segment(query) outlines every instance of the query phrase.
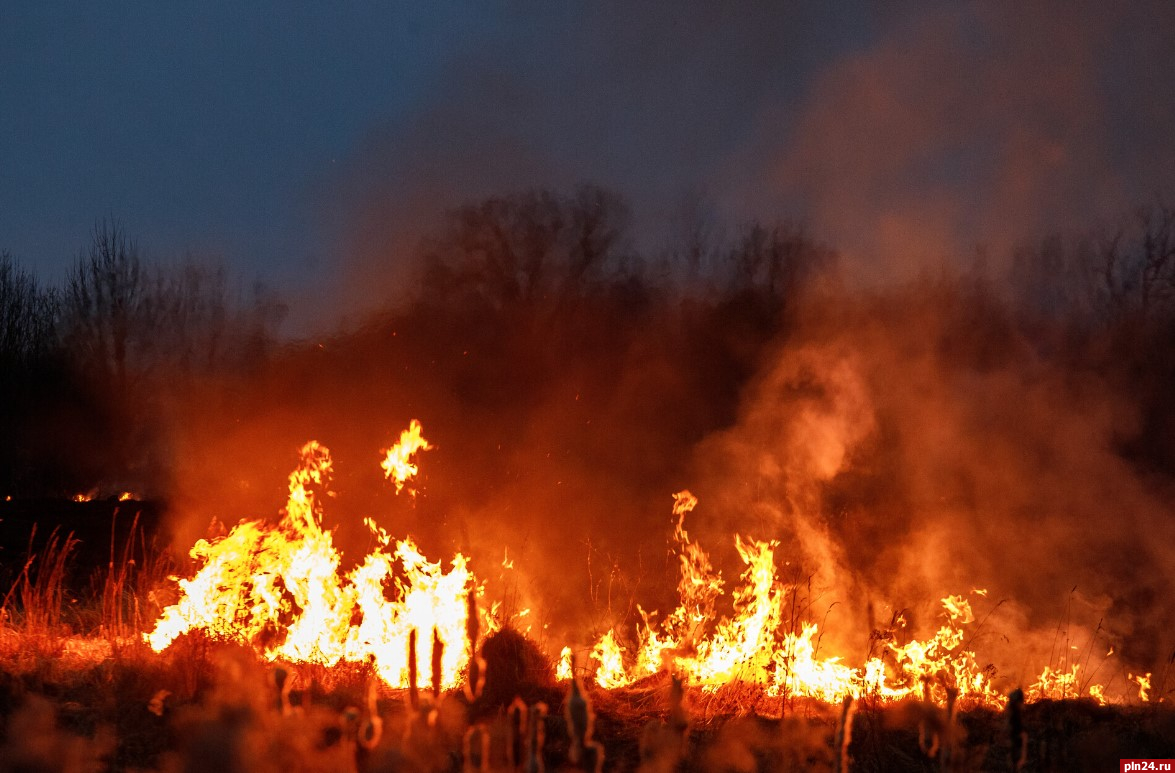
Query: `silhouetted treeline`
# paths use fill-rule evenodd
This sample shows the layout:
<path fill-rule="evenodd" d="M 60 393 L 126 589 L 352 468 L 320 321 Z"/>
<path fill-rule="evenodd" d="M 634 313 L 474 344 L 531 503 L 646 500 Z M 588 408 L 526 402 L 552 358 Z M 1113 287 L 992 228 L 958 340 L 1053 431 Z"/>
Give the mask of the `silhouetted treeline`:
<path fill-rule="evenodd" d="M 5 495 L 32 496 L 72 494 L 97 489 L 104 494 L 123 487 L 140 493 L 163 480 L 168 464 L 168 407 L 198 380 L 227 373 L 240 374 L 254 370 L 275 345 L 277 327 L 285 313 L 284 306 L 259 286 L 244 303 L 231 296 L 224 270 L 189 259 L 175 266 L 148 261 L 118 222 L 97 224 L 60 288 L 44 286 L 9 253 L 0 254 L 0 433 L 0 491 Z"/>
<path fill-rule="evenodd" d="M 1122 454 L 1147 470 L 1175 475 L 1175 209 L 1162 204 L 1138 207 L 1115 224 L 1081 234 L 1055 234 L 1015 252 L 1009 282 L 1017 326 L 1037 344 L 1042 355 L 1069 361 L 1077 378 L 1083 370 L 1095 372 L 1108 378 L 1116 391 L 1138 410 L 1138 432 L 1118 439 Z"/>
<path fill-rule="evenodd" d="M 617 193 L 585 185 L 568 193 L 538 190 L 487 198 L 457 208 L 417 251 L 415 286 L 360 328 L 278 348 L 276 335 L 285 307 L 261 288 L 243 298 L 231 291 L 224 269 L 189 261 L 170 266 L 147 260 L 119 224 L 98 224 L 61 287 L 45 287 L 6 252 L 0 259 L 0 347 L 4 447 L 0 449 L 0 491 L 28 495 L 124 486 L 166 489 L 179 447 L 286 406 L 288 435 L 317 434 L 315 423 L 343 422 L 349 409 L 391 413 L 371 424 L 393 424 L 411 412 L 483 426 L 535 428 L 566 394 L 590 404 L 582 420 L 596 423 L 591 432 L 563 440 L 557 452 L 614 468 L 635 490 L 670 485 L 692 443 L 734 421 L 742 391 L 759 369 L 763 352 L 792 334 L 806 299 L 841 286 L 836 253 L 794 224 L 749 223 L 728 232 L 699 213 L 683 222 L 676 242 L 651 252 L 636 249 L 627 205 Z M 1069 358 L 1074 368 L 1099 370 L 1139 401 L 1147 429 L 1123 442 L 1123 453 L 1154 470 L 1175 471 L 1175 354 L 1175 224 L 1170 208 L 1142 209 L 1111 232 L 1053 236 L 1016 252 L 1006 279 L 963 270 L 946 280 L 964 294 L 990 296 L 992 314 L 1040 344 L 1042 356 Z M 620 448 L 608 440 L 609 431 L 625 435 Z"/>

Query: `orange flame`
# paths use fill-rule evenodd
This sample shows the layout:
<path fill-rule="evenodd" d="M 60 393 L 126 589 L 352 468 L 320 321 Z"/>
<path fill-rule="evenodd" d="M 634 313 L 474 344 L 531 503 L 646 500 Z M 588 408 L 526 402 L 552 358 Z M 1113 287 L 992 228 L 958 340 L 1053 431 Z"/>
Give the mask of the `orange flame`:
<path fill-rule="evenodd" d="M 462 554 L 455 555 L 448 570 L 426 558 L 410 538 L 394 540 L 370 518 L 366 523 L 377 545 L 356 568 L 343 573 L 331 530 L 323 529 L 319 499 L 330 483 L 332 464 L 328 450 L 313 440 L 301 449 L 301 464 L 290 474 L 288 502 L 278 523 L 244 520 L 223 537 L 197 542 L 190 553 L 199 566 L 193 577 L 178 580 L 179 600 L 166 608 L 145 641 L 160 652 L 185 633 L 199 631 L 210 637 L 249 643 L 266 658 L 329 665 L 369 661 L 389 686 L 409 685 L 408 643 L 412 633 L 434 634 L 444 645 L 441 666 L 443 688 L 460 685 L 470 658 L 467 595 L 483 593 Z M 893 630 L 878 638 L 880 651 L 858 667 L 819 653 L 821 636 L 816 623 L 784 618 L 785 603 L 796 591 L 779 580 L 776 557 L 778 543 L 735 536 L 734 544 L 745 568 L 730 590 L 734 614 L 722 618 L 715 613 L 727 583 L 685 528 L 685 518 L 698 504 L 695 496 L 684 490 L 676 495 L 673 510 L 679 574 L 677 607 L 659 623 L 657 613 L 639 609 L 642 620 L 632 647 L 612 628 L 590 650 L 598 686 L 615 689 L 664 670 L 707 692 L 728 684 L 755 684 L 769 697 L 805 696 L 832 703 L 848 697 L 893 701 L 912 695 L 943 702 L 949 693 L 972 703 L 1001 706 L 1004 699 L 968 646 L 968 628 L 975 620 L 971 597 L 951 594 L 942 599 L 942 622 L 932 637 L 900 641 Z M 387 453 L 382 468 L 399 490 L 419 469 L 409 460 L 418 450 L 430 448 L 416 420 Z M 1079 665 L 1067 669 L 1046 667 L 1027 692 L 1036 698 L 1077 697 Z M 570 648 L 563 648 L 557 670 L 559 679 L 573 679 L 575 662 Z M 1143 702 L 1149 699 L 1150 675 L 1130 676 Z M 414 671 L 430 672 L 431 651 L 419 646 Z M 1103 685 L 1095 684 L 1087 692 L 1098 703 L 1106 702 Z M 489 615 L 482 630 L 489 633 L 498 627 Z M 904 617 L 895 614 L 893 628 L 905 628 Z M 982 599 L 987 592 L 978 588 L 971 595 Z M 502 567 L 514 566 L 504 552 Z"/>
<path fill-rule="evenodd" d="M 573 666 L 574 662 L 572 648 L 565 646 L 561 651 L 556 673 L 557 680 L 562 681 L 568 681 L 572 679 L 574 674 Z"/>
<path fill-rule="evenodd" d="M 760 685 L 770 696 L 807 696 L 829 702 L 868 696 L 887 701 L 925 694 L 942 702 L 950 689 L 961 699 L 994 706 L 1002 705 L 1004 698 L 992 685 L 990 669 L 982 668 L 966 645 L 966 626 L 976 620 L 968 597 L 953 594 L 941 599 L 944 622 L 932 638 L 899 643 L 892 639 L 884 642 L 882 653 L 856 668 L 843 663 L 839 657 L 818 657 L 819 627 L 814 623 L 793 624 L 783 620 L 784 601 L 791 591 L 778 580 L 775 561 L 776 541 L 763 542 L 736 536 L 735 546 L 746 567 L 732 593 L 735 615 L 715 621 L 714 608 L 723 591 L 723 582 L 704 551 L 688 537 L 683 520 L 698 502 L 688 491 L 675 495 L 675 538 L 678 544 L 680 605 L 658 626 L 654 614 L 641 610 L 643 621 L 634 658 L 628 659 L 615 630 L 607 631 L 590 653 L 597 663 L 596 684 L 612 689 L 665 669 L 708 691 L 736 682 Z M 1032 688 L 1043 695 L 1078 694 L 1076 665 L 1070 672 L 1055 672 L 1047 667 Z M 1092 685 L 1089 692 L 1096 700 L 1104 700 L 1102 685 Z M 982 598 L 987 590 L 972 591 Z M 905 625 L 899 615 L 894 624 Z"/>
<path fill-rule="evenodd" d="M 441 662 L 443 687 L 450 688 L 460 684 L 471 653 L 467 636 L 468 592 L 480 591 L 463 555 L 456 554 L 448 571 L 425 558 L 410 538 L 395 542 L 370 519 L 366 522 L 378 545 L 355 569 L 340 575 L 341 556 L 333 544 L 332 532 L 323 529 L 316 492 L 328 486 L 332 463 L 327 449 L 312 440 L 301 449 L 301 465 L 290 475 L 288 504 L 278 525 L 244 520 L 221 539 L 198 541 L 190 552 L 201 568 L 189 579 L 179 579 L 180 599 L 165 610 L 146 640 L 155 651 L 162 651 L 185 632 L 200 631 L 214 638 L 249 642 L 267 658 L 330 665 L 371 660 L 381 678 L 391 686 L 408 686 L 408 639 L 413 629 L 428 635 L 435 631 L 445 646 Z M 417 672 L 429 671 L 431 654 L 418 647 Z"/>
<path fill-rule="evenodd" d="M 1149 702 L 1149 692 L 1151 688 L 1151 678 L 1152 674 L 1149 672 L 1144 675 L 1140 674 L 1128 674 L 1128 680 L 1137 684 L 1139 688 L 1139 698 L 1141 702 Z"/>
<path fill-rule="evenodd" d="M 411 457 L 421 450 L 428 450 L 432 447 L 422 434 L 422 426 L 418 420 L 412 419 L 409 428 L 401 432 L 399 441 L 390 448 L 384 451 L 385 457 L 381 465 L 387 479 L 394 479 L 397 493 L 403 489 L 407 480 L 417 475 L 419 467 L 411 462 Z M 410 495 L 415 496 L 415 489 L 409 488 Z"/>

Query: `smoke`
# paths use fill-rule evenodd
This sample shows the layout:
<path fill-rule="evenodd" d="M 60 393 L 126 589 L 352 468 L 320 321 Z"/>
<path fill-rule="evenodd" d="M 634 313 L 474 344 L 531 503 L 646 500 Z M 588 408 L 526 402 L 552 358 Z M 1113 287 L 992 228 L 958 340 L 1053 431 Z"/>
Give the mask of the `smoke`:
<path fill-rule="evenodd" d="M 611 3 L 575 10 L 530 7 L 507 10 L 501 26 L 455 58 L 428 100 L 412 115 L 372 127 L 347 160 L 324 199 L 341 252 L 351 257 L 340 285 L 348 309 L 404 296 L 412 251 L 444 210 L 489 194 L 538 187 L 566 189 L 587 181 L 621 191 L 635 204 L 636 235 L 646 249 L 664 240 L 667 222 L 686 197 L 708 195 L 762 103 L 795 99 L 816 61 L 830 51 L 839 51 L 863 34 L 855 25 L 818 4 L 744 3 L 737 12 L 694 3 L 667 8 Z M 741 200 L 723 200 L 727 213 L 741 219 L 753 215 Z"/>
<path fill-rule="evenodd" d="M 445 209 L 493 193 L 530 187 L 568 188 L 586 180 L 623 191 L 633 204 L 636 243 L 650 253 L 673 237 L 668 225 L 686 202 L 704 200 L 721 229 L 753 218 L 799 220 L 845 254 L 849 281 L 873 287 L 986 254 L 996 275 L 1012 244 L 1050 232 L 1097 223 L 1155 196 L 1171 195 L 1175 177 L 1175 153 L 1167 139 L 1175 125 L 1175 105 L 1162 88 L 1175 63 L 1168 41 L 1175 32 L 1175 15 L 1166 3 L 1115 6 L 1090 3 L 872 6 L 844 14 L 823 4 L 755 3 L 730 12 L 699 4 L 673 7 L 615 5 L 585 9 L 514 9 L 472 46 L 453 58 L 429 99 L 410 115 L 372 127 L 324 189 L 323 216 L 347 261 L 337 289 L 344 309 L 371 308 L 411 290 L 411 254 Z"/>
<path fill-rule="evenodd" d="M 1144 86 L 1172 63 L 1161 42 L 1174 21 L 1168 7 L 1136 7 L 1108 17 L 1104 7 L 1091 4 L 1048 5 L 965 4 L 909 15 L 873 44 L 828 66 L 813 83 L 794 133 L 781 145 L 770 141 L 757 150 L 771 159 L 773 189 L 783 197 L 792 196 L 821 233 L 833 234 L 837 243 L 864 262 L 858 268 L 872 283 L 939 265 L 984 247 L 998 256 L 1017 240 L 1089 223 L 1172 187 L 1175 154 L 1136 119 L 1148 115 L 1170 126 L 1173 105 Z"/>
<path fill-rule="evenodd" d="M 837 652 L 866 652 L 870 633 L 900 612 L 925 635 L 941 624 L 940 597 L 983 589 L 988 595 L 969 597 L 986 630 L 973 642 L 981 657 L 992 658 L 1012 682 L 1031 678 L 1042 663 L 1082 662 L 1087 675 L 1111 645 L 1124 660 L 1108 664 L 1100 676 L 1124 686 L 1118 664 L 1153 666 L 1175 645 L 1162 628 L 1175 610 L 1163 597 L 1173 563 L 1170 483 L 1127 462 L 1122 448 L 1140 432 L 1139 405 L 1109 372 L 1061 357 L 1012 323 L 1011 311 L 982 289 L 954 282 L 920 282 L 880 294 L 828 295 L 812 303 L 791 337 L 772 352 L 743 402 L 737 424 L 700 445 L 695 492 L 702 500 L 694 528 L 714 545 L 735 531 L 778 540 L 801 588 L 809 577 L 814 611 L 829 611 L 829 639 Z"/>
<path fill-rule="evenodd" d="M 677 604 L 671 494 L 688 487 L 701 501 L 685 525 L 732 585 L 742 570 L 733 537 L 778 540 L 779 576 L 793 587 L 801 616 L 822 623 L 824 654 L 863 659 L 878 631 L 902 615 L 917 636 L 931 635 L 942 622 L 941 598 L 953 593 L 970 597 L 977 620 L 967 644 L 997 667 L 1001 686 L 1031 683 L 1042 666 L 1078 663 L 1115 691 L 1126 691 L 1125 671 L 1153 670 L 1170 650 L 1172 540 L 1170 471 L 1134 448 L 1157 404 L 1133 383 L 1167 373 L 1157 338 L 1128 324 L 1074 336 L 1062 325 L 1040 329 L 985 282 L 965 277 L 922 280 L 880 291 L 853 289 L 826 272 L 791 290 L 783 315 L 757 314 L 759 295 L 725 290 L 700 298 L 621 273 L 550 298 L 489 305 L 477 294 L 426 296 L 410 307 L 372 318 L 358 330 L 290 349 L 244 380 L 211 386 L 174 422 L 176 545 L 185 550 L 211 522 L 277 515 L 298 447 L 312 437 L 333 450 L 335 494 L 323 499 L 326 522 L 353 561 L 374 546 L 362 520 L 369 516 L 395 536 L 412 535 L 434 560 L 464 552 L 502 612 L 550 649 L 586 645 L 611 625 L 632 628 L 641 609 L 668 612 Z M 421 453 L 417 497 L 395 494 L 377 464 L 411 417 L 420 419 L 433 449 Z"/>

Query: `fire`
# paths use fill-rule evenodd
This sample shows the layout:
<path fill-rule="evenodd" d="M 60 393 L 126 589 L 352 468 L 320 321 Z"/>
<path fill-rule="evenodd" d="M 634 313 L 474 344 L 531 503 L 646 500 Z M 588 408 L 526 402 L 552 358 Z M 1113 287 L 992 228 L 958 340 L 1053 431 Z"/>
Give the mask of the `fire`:
<path fill-rule="evenodd" d="M 561 651 L 556 673 L 557 680 L 562 681 L 568 681 L 573 678 L 574 670 L 574 661 L 572 649 L 566 646 Z"/>
<path fill-rule="evenodd" d="M 403 431 L 398 442 L 390 448 L 384 451 L 385 457 L 381 465 L 387 479 L 394 479 L 397 493 L 403 490 L 407 480 L 417 475 L 419 467 L 411 462 L 411 458 L 420 450 L 428 450 L 432 447 L 422 434 L 422 427 L 419 421 L 412 419 L 409 428 Z M 409 493 L 415 497 L 415 490 L 410 488 Z"/>
<path fill-rule="evenodd" d="M 1080 694 L 1080 689 L 1078 685 L 1078 674 L 1080 670 L 1080 664 L 1073 664 L 1071 668 L 1067 671 L 1046 666 L 1037 680 L 1029 689 L 1029 694 L 1041 698 L 1056 696 L 1061 698 L 1068 697 L 1074 697 Z M 1098 688 L 1095 694 L 1091 687 L 1091 695 L 1098 696 L 1102 695 L 1102 685 L 1094 685 Z"/>
<path fill-rule="evenodd" d="M 617 643 L 614 632 L 609 630 L 593 649 L 592 655 L 599 663 L 596 674 L 596 681 L 602 688 L 614 688 L 624 686 L 632 681 L 625 672 L 623 661 L 624 648 Z"/>
<path fill-rule="evenodd" d="M 1128 680 L 1137 684 L 1139 688 L 1139 698 L 1141 702 L 1149 702 L 1149 692 L 1151 688 L 1151 678 L 1152 674 L 1149 672 L 1145 674 L 1128 674 Z"/>
<path fill-rule="evenodd" d="M 943 622 L 931 638 L 898 643 L 893 631 L 880 637 L 882 652 L 856 668 L 842 662 L 841 657 L 818 655 L 819 627 L 815 623 L 784 619 L 785 600 L 793 592 L 778 579 L 775 556 L 778 543 L 735 536 L 735 546 L 745 566 L 738 585 L 732 591 L 734 614 L 715 621 L 714 606 L 723 593 L 723 580 L 699 545 L 689 539 L 683 520 L 698 502 L 688 491 L 675 495 L 675 539 L 678 544 L 680 605 L 660 624 L 655 623 L 655 614 L 643 611 L 635 658 L 628 659 L 616 630 L 608 630 L 591 651 L 597 664 L 596 683 L 605 688 L 621 687 L 664 669 L 709 692 L 731 683 L 757 684 L 770 696 L 810 697 L 829 702 L 868 696 L 888 702 L 910 696 L 945 701 L 949 693 L 973 703 L 1001 706 L 1004 698 L 992 683 L 990 669 L 981 667 L 974 652 L 967 647 L 967 627 L 976 620 L 968 597 L 950 594 L 941 600 Z M 1040 696 L 1080 695 L 1076 666 L 1069 672 L 1056 672 L 1047 667 L 1033 686 Z M 1090 696 L 1104 701 L 1102 685 L 1091 685 Z M 906 624 L 899 614 L 893 623 L 899 629 Z M 986 590 L 976 589 L 973 594 L 984 598 Z"/>
<path fill-rule="evenodd" d="M 166 608 L 145 641 L 160 652 L 185 633 L 200 631 L 211 638 L 247 643 L 268 659 L 331 665 L 341 662 L 369 662 L 390 687 L 408 686 L 411 672 L 430 673 L 431 648 L 417 646 L 415 669 L 409 665 L 410 638 L 435 636 L 441 644 L 441 686 L 449 690 L 462 682 L 472 654 L 469 614 L 478 614 L 468 599 L 483 594 L 463 555 L 456 554 L 448 569 L 426 558 L 410 538 L 395 540 L 369 518 L 366 522 L 376 546 L 355 568 L 345 571 L 331 531 L 322 527 L 321 497 L 330 485 L 332 461 L 328 450 L 313 440 L 301 448 L 301 462 L 289 477 L 287 504 L 278 523 L 244 520 L 223 537 L 198 541 L 190 553 L 199 568 L 191 578 L 178 579 L 179 601 Z M 943 702 L 953 699 L 999 707 L 1005 699 L 992 683 L 993 668 L 981 666 L 968 642 L 976 617 L 971 601 L 987 597 L 984 589 L 942 598 L 938 630 L 923 640 L 907 635 L 904 616 L 895 613 L 890 630 L 876 633 L 869 659 L 857 667 L 822 652 L 820 626 L 786 613 L 797 590 L 778 578 L 778 542 L 735 535 L 734 544 L 744 568 L 729 590 L 734 614 L 719 617 L 717 610 L 728 584 L 684 525 L 699 500 L 686 490 L 675 495 L 673 536 L 677 547 L 679 605 L 666 617 L 643 610 L 633 646 L 615 629 L 606 631 L 591 650 L 597 686 L 618 689 L 650 675 L 668 671 L 688 685 L 711 692 L 730 684 L 756 685 L 767 697 L 807 697 L 833 703 L 850 697 L 889 701 L 910 697 Z M 399 489 L 418 471 L 410 457 L 429 446 L 415 420 L 383 461 L 383 468 Z M 1079 682 L 1080 665 L 1045 669 L 1027 691 L 1032 698 L 1078 697 L 1084 688 Z M 559 679 L 572 679 L 576 664 L 570 648 L 563 648 L 557 667 Z M 1141 701 L 1148 700 L 1150 674 L 1129 677 L 1138 684 Z M 1103 685 L 1089 685 L 1087 694 L 1100 703 L 1106 702 Z M 504 552 L 501 567 L 510 569 L 514 564 Z M 491 633 L 496 626 L 488 615 L 484 630 Z"/>
<path fill-rule="evenodd" d="M 448 570 L 426 558 L 409 537 L 396 542 L 370 519 L 366 522 L 378 546 L 352 571 L 341 573 L 341 556 L 333 543 L 332 531 L 322 528 L 319 493 L 329 485 L 332 463 L 328 450 L 313 440 L 301 448 L 301 464 L 289 477 L 289 500 L 278 524 L 244 520 L 221 539 L 197 541 L 190 554 L 200 567 L 191 579 L 178 579 L 180 600 L 165 609 L 146 641 L 155 651 L 162 651 L 185 632 L 200 631 L 213 638 L 249 643 L 267 658 L 330 665 L 371 660 L 379 676 L 390 686 L 408 686 L 408 640 L 413 630 L 428 638 L 434 632 L 444 646 L 441 663 L 443 687 L 450 688 L 460 683 L 471 654 L 467 633 L 468 594 L 481 591 L 464 556 L 456 554 Z M 431 653 L 425 647 L 417 648 L 417 673 L 429 673 Z M 418 421 L 404 436 L 423 442 Z"/>

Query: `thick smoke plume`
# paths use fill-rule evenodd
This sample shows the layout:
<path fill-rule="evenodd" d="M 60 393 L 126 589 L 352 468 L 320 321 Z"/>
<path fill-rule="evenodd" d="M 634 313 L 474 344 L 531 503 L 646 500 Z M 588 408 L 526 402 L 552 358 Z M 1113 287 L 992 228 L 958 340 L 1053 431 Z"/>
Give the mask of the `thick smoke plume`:
<path fill-rule="evenodd" d="M 989 593 L 972 599 L 979 614 L 992 613 L 975 645 L 1017 681 L 1031 677 L 1025 670 L 1059 658 L 1094 668 L 1111 645 L 1129 664 L 1157 663 L 1174 644 L 1162 627 L 1175 611 L 1164 593 L 1173 563 L 1170 479 L 1140 469 L 1123 451 L 1142 431 L 1139 406 L 1107 370 L 1054 353 L 1013 324 L 1010 310 L 982 287 L 956 281 L 920 282 L 878 295 L 838 295 L 814 299 L 788 341 L 772 349 L 741 405 L 738 423 L 701 444 L 702 476 L 694 490 L 703 500 L 697 527 L 715 541 L 734 531 L 756 531 L 781 540 L 801 580 L 811 579 L 817 612 L 838 604 L 829 616 L 840 651 L 865 652 L 871 632 L 902 611 L 923 629 L 937 628 L 940 596 L 982 588 Z M 1117 673 L 1118 664 L 1107 664 L 1102 679 Z"/>

